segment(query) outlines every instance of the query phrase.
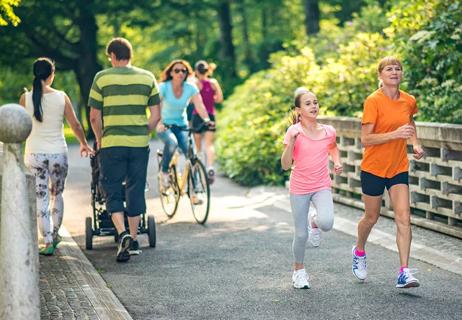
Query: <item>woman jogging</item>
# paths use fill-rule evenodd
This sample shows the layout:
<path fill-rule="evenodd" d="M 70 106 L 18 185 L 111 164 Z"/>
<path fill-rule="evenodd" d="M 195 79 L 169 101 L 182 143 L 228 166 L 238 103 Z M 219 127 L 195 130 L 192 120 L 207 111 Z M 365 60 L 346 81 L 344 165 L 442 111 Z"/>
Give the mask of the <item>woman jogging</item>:
<path fill-rule="evenodd" d="M 304 265 L 305 246 L 308 239 L 315 248 L 320 245 L 321 230 L 325 232 L 332 228 L 334 217 L 333 203 L 328 165 L 330 155 L 334 164 L 334 172 L 339 175 L 342 171 L 339 152 L 336 143 L 336 131 L 332 126 L 319 124 L 317 118 L 319 111 L 318 101 L 315 95 L 306 89 L 300 87 L 295 93 L 293 124 L 289 127 L 284 138 L 285 147 L 281 159 L 282 169 L 287 170 L 292 168 L 289 191 L 295 231 L 293 241 L 294 269 L 292 279 L 294 288 L 301 289 L 306 289 L 310 288 L 309 280 Z M 309 214 L 311 201 L 317 210 L 315 215 Z"/>
<path fill-rule="evenodd" d="M 417 112 L 416 98 L 399 89 L 403 71 L 401 62 L 393 57 L 386 57 L 378 64 L 378 76 L 381 84 L 379 89 L 366 98 L 362 120 L 361 141 L 365 149 L 361 166 L 361 182 L 365 212 L 358 224 L 358 237 L 355 246 L 352 251 L 353 259 L 352 270 L 354 275 L 360 280 L 365 280 L 367 276 L 365 247 L 368 236 L 379 217 L 384 189 L 388 190 L 394 212 L 397 229 L 396 239 L 401 267 L 399 271 L 396 287 L 401 288 L 419 287 L 419 282 L 413 275 L 408 266 L 412 236 L 410 224 L 410 214 L 408 176 L 407 140 L 409 139 L 413 146 L 414 158 L 419 159 L 425 154 L 417 139 L 413 117 Z"/>
<path fill-rule="evenodd" d="M 221 103 L 223 100 L 223 94 L 220 86 L 217 80 L 210 77 L 214 69 L 205 61 L 201 60 L 195 64 L 195 72 L 198 86 L 202 99 L 207 111 L 209 118 L 216 123 L 215 116 L 215 103 Z M 202 138 L 204 138 L 206 155 L 207 172 L 210 183 L 214 182 L 215 173 L 214 166 L 215 153 L 214 144 L 215 127 L 203 126 L 203 121 L 196 110 L 193 110 L 192 115 L 192 127 L 195 133 L 194 136 L 196 146 L 199 153 L 202 149 Z"/>
<path fill-rule="evenodd" d="M 32 117 L 32 130 L 25 144 L 25 161 L 26 165 L 36 177 L 36 192 L 38 221 L 46 246 L 40 250 L 40 254 L 47 255 L 52 255 L 60 240 L 58 232 L 63 219 L 64 207 L 62 195 L 68 170 L 67 148 L 63 128 L 63 119 L 66 119 L 80 143 L 80 153 L 82 157 L 94 153 L 87 142 L 82 128 L 76 117 L 70 100 L 66 94 L 51 87 L 55 73 L 54 63 L 49 58 L 39 58 L 34 62 L 33 67 L 34 78 L 32 91 L 21 95 L 20 103 Z"/>

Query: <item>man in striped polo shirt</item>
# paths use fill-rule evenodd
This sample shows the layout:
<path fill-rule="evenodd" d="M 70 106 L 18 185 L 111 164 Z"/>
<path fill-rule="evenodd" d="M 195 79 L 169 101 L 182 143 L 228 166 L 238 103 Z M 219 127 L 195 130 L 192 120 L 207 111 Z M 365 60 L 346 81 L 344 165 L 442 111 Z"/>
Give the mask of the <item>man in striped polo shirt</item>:
<path fill-rule="evenodd" d="M 115 38 L 108 43 L 106 51 L 113 67 L 99 72 L 95 76 L 90 93 L 89 101 L 91 125 L 96 137 L 97 147 L 100 151 L 101 183 L 106 196 L 106 209 L 111 215 L 115 228 L 119 235 L 119 244 L 117 254 L 117 262 L 127 262 L 132 254 L 140 254 L 137 233 L 140 220 L 140 215 L 146 212 L 145 189 L 149 151 L 148 146 L 151 132 L 160 120 L 159 93 L 156 79 L 151 72 L 131 66 L 132 47 L 129 41 L 123 38 Z M 125 230 L 124 217 L 124 212 L 128 214 L 129 233 Z M 126 185 L 122 187 L 124 180 Z M 149 108 L 149 117 L 147 112 Z"/>

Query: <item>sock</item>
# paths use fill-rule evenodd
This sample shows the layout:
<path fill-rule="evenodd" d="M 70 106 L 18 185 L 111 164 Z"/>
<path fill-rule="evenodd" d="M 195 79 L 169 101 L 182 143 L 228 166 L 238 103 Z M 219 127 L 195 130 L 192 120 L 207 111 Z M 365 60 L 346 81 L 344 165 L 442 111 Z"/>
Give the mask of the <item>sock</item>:
<path fill-rule="evenodd" d="M 354 252 L 357 257 L 362 257 L 366 255 L 364 254 L 366 254 L 364 250 L 361 250 L 355 249 L 355 252 Z"/>
<path fill-rule="evenodd" d="M 404 271 L 402 270 L 409 267 L 406 265 L 404 265 L 400 267 L 400 272 L 399 270 L 400 273 Z"/>

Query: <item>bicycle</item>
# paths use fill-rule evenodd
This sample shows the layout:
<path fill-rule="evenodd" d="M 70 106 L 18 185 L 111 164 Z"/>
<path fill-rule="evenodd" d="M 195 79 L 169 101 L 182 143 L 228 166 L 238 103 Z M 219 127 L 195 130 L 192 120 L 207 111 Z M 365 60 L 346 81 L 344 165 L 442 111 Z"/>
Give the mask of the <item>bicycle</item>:
<path fill-rule="evenodd" d="M 208 217 L 210 206 L 210 186 L 206 170 L 204 164 L 198 157 L 194 147 L 192 135 L 193 131 L 188 128 L 179 128 L 183 131 L 188 131 L 188 148 L 185 165 L 182 173 L 178 173 L 178 164 L 179 154 L 176 150 L 170 162 L 168 171 L 170 182 L 169 188 L 164 188 L 162 182 L 162 170 L 163 152 L 157 149 L 158 173 L 158 183 L 161 203 L 163 210 L 168 218 L 172 218 L 177 212 L 180 198 L 186 193 L 190 201 L 193 215 L 197 223 L 201 224 L 205 224 Z M 175 125 L 170 125 L 166 128 L 171 128 Z"/>

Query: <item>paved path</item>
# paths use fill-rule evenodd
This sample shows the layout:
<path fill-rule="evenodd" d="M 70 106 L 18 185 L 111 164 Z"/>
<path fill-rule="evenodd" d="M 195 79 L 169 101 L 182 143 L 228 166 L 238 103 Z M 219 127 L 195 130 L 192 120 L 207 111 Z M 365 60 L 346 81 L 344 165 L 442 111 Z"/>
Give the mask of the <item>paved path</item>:
<path fill-rule="evenodd" d="M 151 190 L 148 196 L 148 211 L 155 214 L 158 222 L 158 235 L 157 248 L 149 249 L 146 236 L 142 237 L 143 254 L 126 264 L 115 264 L 115 243 L 111 237 L 95 238 L 93 250 L 84 252 L 134 319 L 304 319 L 312 317 L 318 319 L 462 319 L 462 277 L 458 274 L 444 270 L 426 262 L 411 259 L 411 266 L 420 269 L 418 276 L 422 283 L 420 289 L 400 290 L 394 288 L 398 263 L 397 253 L 372 243 L 368 247 L 368 259 L 369 279 L 364 283 L 358 283 L 351 274 L 351 247 L 355 237 L 336 230 L 323 235 L 321 248 L 308 247 L 306 254 L 307 270 L 311 276 L 312 290 L 294 290 L 291 286 L 291 249 L 292 234 L 291 217 L 287 210 L 287 199 L 285 191 L 279 188 L 241 188 L 221 176 L 213 187 L 213 202 L 209 223 L 205 227 L 195 224 L 186 200 L 182 202 L 179 215 L 168 221 L 160 209 L 155 184 L 155 161 L 151 161 L 149 171 Z M 89 184 L 90 176 L 88 160 L 80 160 L 75 155 L 76 150 L 71 149 L 70 175 L 65 193 L 66 209 L 65 224 L 76 241 L 83 249 L 84 237 L 84 218 L 91 213 Z M 461 240 L 436 235 L 434 246 L 444 252 L 449 252 L 461 262 Z M 337 218 L 356 222 L 360 214 L 357 210 L 337 205 Z M 416 239 L 422 238 L 421 247 L 432 247 L 427 238 L 435 236 L 433 232 L 425 231 L 416 230 Z M 384 234 L 393 233 L 392 222 L 384 217 L 378 226 Z"/>

